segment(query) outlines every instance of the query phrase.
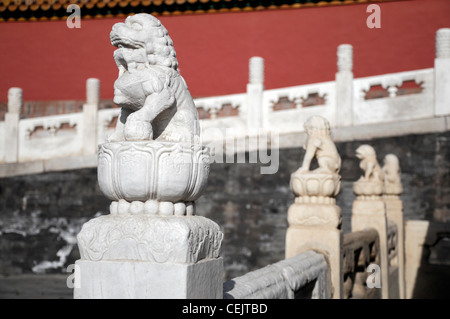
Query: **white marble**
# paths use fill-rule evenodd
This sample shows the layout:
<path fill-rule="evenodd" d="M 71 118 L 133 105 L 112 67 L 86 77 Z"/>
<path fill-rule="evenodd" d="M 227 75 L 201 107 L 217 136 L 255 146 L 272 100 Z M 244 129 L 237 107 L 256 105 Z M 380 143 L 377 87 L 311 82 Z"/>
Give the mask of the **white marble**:
<path fill-rule="evenodd" d="M 320 116 L 313 116 L 306 121 L 304 125 L 307 138 L 304 145 L 305 153 L 301 167 L 291 175 L 290 185 L 291 189 L 297 197 L 309 197 L 313 196 L 320 197 L 334 197 L 338 194 L 340 187 L 340 178 L 339 173 L 341 166 L 341 160 L 336 147 L 331 138 L 330 127 L 329 122 L 324 118 Z M 311 163 L 313 159 L 317 159 L 318 168 L 314 170 L 310 170 Z"/>
<path fill-rule="evenodd" d="M 4 133 L 3 138 L 4 156 L 5 162 L 10 163 L 14 163 L 18 161 L 19 157 L 19 149 L 20 141 L 19 143 L 20 117 L 21 109 L 23 105 L 23 92 L 21 88 L 12 87 L 8 91 L 8 111 L 5 115 Z"/>
<path fill-rule="evenodd" d="M 401 180 L 401 172 L 399 162 L 399 160 L 397 156 L 393 154 L 387 154 L 384 159 L 384 164 L 382 168 L 383 173 L 384 177 L 384 195 L 400 195 L 403 191 Z"/>
<path fill-rule="evenodd" d="M 338 72 L 346 71 L 350 71 L 351 72 L 353 68 L 353 49 L 352 45 L 348 44 L 342 44 L 338 46 L 337 57 L 337 62 Z"/>
<path fill-rule="evenodd" d="M 294 202 L 289 208 L 287 217 L 289 225 L 286 235 L 286 258 L 290 258 L 308 250 L 314 250 L 327 255 L 329 264 L 332 290 L 331 296 L 338 299 L 343 296 L 343 265 L 342 246 L 343 236 L 341 228 L 342 221 L 341 210 L 335 203 L 335 197 L 340 191 L 340 178 L 341 159 L 334 143 L 331 138 L 330 125 L 327 119 L 321 116 L 312 116 L 305 122 L 304 126 L 307 137 L 304 146 L 305 152 L 302 163 L 299 169 L 291 174 L 290 187 L 296 197 Z M 313 160 L 317 160 L 318 168 L 311 170 L 311 164 Z"/>
<path fill-rule="evenodd" d="M 390 221 L 388 219 L 385 200 L 382 196 L 385 188 L 384 185 L 385 180 L 383 170 L 378 163 L 375 149 L 371 146 L 367 144 L 362 144 L 356 150 L 356 157 L 360 159 L 360 167 L 364 173 L 353 185 L 353 191 L 357 196 L 352 205 L 351 228 L 353 232 L 371 228 L 375 229 L 378 233 L 379 239 L 380 259 L 379 263 L 381 274 L 381 295 L 383 299 L 387 299 L 391 297 L 399 297 L 398 274 L 398 264 L 394 266 L 390 263 L 388 242 Z M 393 158 L 388 157 L 388 162 Z M 388 174 L 392 175 L 390 170 Z M 397 217 L 394 221 L 398 221 Z"/>
<path fill-rule="evenodd" d="M 335 111 L 336 125 L 339 127 L 349 126 L 353 125 L 353 81 L 354 79 L 352 70 L 353 66 L 353 47 L 349 44 L 342 44 L 338 46 L 337 55 L 337 65 L 338 71 L 335 77 L 336 110 Z"/>
<path fill-rule="evenodd" d="M 97 121 L 100 99 L 100 80 L 95 78 L 89 78 L 86 82 L 86 102 L 83 106 L 83 137 L 82 144 L 84 154 L 89 155 L 95 153 L 97 150 L 98 136 Z"/>
<path fill-rule="evenodd" d="M 20 113 L 23 105 L 23 91 L 21 88 L 13 87 L 8 90 L 8 113 Z"/>
<path fill-rule="evenodd" d="M 159 216 L 128 213 L 123 215 L 109 215 L 97 217 L 85 223 L 77 237 L 81 259 L 94 261 L 119 260 L 149 261 L 159 263 L 194 263 L 204 259 L 211 259 L 218 258 L 223 236 L 218 225 L 212 221 L 202 216 L 167 216 L 163 217 Z"/>
<path fill-rule="evenodd" d="M 383 193 L 384 181 L 384 177 L 383 172 L 378 162 L 376 157 L 376 153 L 373 147 L 367 144 L 359 146 L 356 150 L 356 155 L 360 160 L 360 167 L 363 171 L 363 175 L 354 183 L 353 188 L 354 193 L 358 196 L 379 196 Z"/>
<path fill-rule="evenodd" d="M 450 58 L 450 28 L 440 28 L 436 33 L 436 39 L 435 43 L 436 49 L 436 58 L 441 58 L 446 59 Z"/>
<path fill-rule="evenodd" d="M 111 142 L 124 141 L 154 140 L 198 143 L 200 134 L 197 110 L 184 80 L 178 70 L 178 63 L 172 40 L 168 34 L 168 32 L 158 19 L 148 14 L 136 14 L 127 18 L 124 23 L 117 23 L 113 26 L 110 36 L 112 44 L 118 48 L 113 54 L 120 74 L 114 84 L 114 102 L 121 107 L 121 113 L 114 133 L 107 139 Z"/>
<path fill-rule="evenodd" d="M 203 260 L 197 263 L 164 263 L 125 261 L 107 261 L 95 262 L 87 260 L 78 260 L 75 265 L 75 280 L 74 299 L 222 299 L 223 271 L 223 262 L 222 258 Z M 75 282 L 78 277 L 80 282 Z"/>
<path fill-rule="evenodd" d="M 435 84 L 434 97 L 434 103 L 435 115 L 439 116 L 446 115 L 450 115 L 450 90 L 448 89 L 450 86 L 450 28 L 442 28 L 437 31 L 435 40 L 436 46 L 436 56 L 434 64 L 434 80 Z"/>
<path fill-rule="evenodd" d="M 224 299 L 295 299 L 298 294 L 310 295 L 312 299 L 328 299 L 331 291 L 328 278 L 328 265 L 324 255 L 311 251 L 306 251 L 293 257 L 278 262 L 229 280 L 224 283 Z M 309 292 L 306 288 L 312 284 L 314 285 Z"/>
<path fill-rule="evenodd" d="M 119 76 L 115 83 L 115 103 L 121 106 L 121 113 L 114 132 L 109 138 L 109 142 L 98 145 L 98 184 L 104 195 L 112 201 L 109 215 L 97 217 L 84 224 L 77 237 L 81 258 L 76 263 L 81 285 L 74 293 L 74 298 L 222 298 L 223 263 L 219 255 L 223 234 L 216 223 L 204 217 L 195 216 L 195 201 L 204 191 L 209 173 L 210 162 L 209 149 L 199 144 L 200 134 L 197 110 L 184 81 L 178 71 L 178 64 L 172 42 L 167 31 L 157 18 L 147 14 L 137 14 L 113 26 L 110 36 L 112 44 L 118 47 L 113 56 L 119 69 Z M 88 99 L 95 102 L 95 82 L 91 81 L 94 93 L 88 90 Z M 102 122 L 111 122 L 112 118 L 102 118 Z"/>
<path fill-rule="evenodd" d="M 88 78 L 86 82 L 86 104 L 89 104 L 98 105 L 100 100 L 100 80 L 96 78 Z"/>
<path fill-rule="evenodd" d="M 115 201 L 124 200 L 130 204 L 136 201 L 144 203 L 152 199 L 154 204 L 147 204 L 148 212 L 152 211 L 151 205 L 159 205 L 164 202 L 181 203 L 188 205 L 199 197 L 205 188 L 209 172 L 209 148 L 194 144 L 176 143 L 153 141 L 146 141 L 134 142 L 126 141 L 124 142 L 106 143 L 99 146 L 98 165 L 98 180 L 100 188 L 105 196 Z M 144 205 L 139 211 L 147 210 Z M 127 209 L 118 211 L 125 214 Z M 174 215 L 173 208 L 170 215 Z M 178 204 L 177 211 L 181 209 Z"/>
<path fill-rule="evenodd" d="M 249 62 L 249 82 L 247 85 L 246 108 L 247 127 L 250 131 L 257 130 L 264 127 L 266 122 L 268 121 L 266 113 L 267 113 L 263 106 L 264 80 L 264 59 L 260 57 L 252 57 Z"/>

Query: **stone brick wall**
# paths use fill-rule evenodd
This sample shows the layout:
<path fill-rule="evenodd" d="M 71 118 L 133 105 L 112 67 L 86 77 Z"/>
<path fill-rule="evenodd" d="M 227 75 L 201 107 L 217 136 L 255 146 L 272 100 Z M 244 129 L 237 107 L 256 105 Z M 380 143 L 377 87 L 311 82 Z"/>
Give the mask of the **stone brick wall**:
<path fill-rule="evenodd" d="M 1 275 L 37 272 L 59 273 L 65 270 L 67 266 L 79 258 L 76 237 L 83 223 L 97 215 L 107 213 L 109 202 L 101 193 L 97 184 L 96 168 L 59 172 L 0 179 L 0 271 Z M 229 279 L 284 259 L 284 248 L 287 225 L 286 215 L 289 206 L 295 199 L 289 188 L 290 174 L 300 166 L 304 151 L 298 148 L 280 150 L 280 166 L 278 172 L 272 175 L 260 175 L 261 164 L 249 164 L 213 163 L 207 188 L 204 194 L 197 202 L 197 214 L 209 217 L 222 227 L 224 234 L 222 250 L 225 266 L 225 279 Z M 425 219 L 446 222 L 450 221 L 450 132 L 437 134 L 415 135 L 370 140 L 336 143 L 342 158 L 342 186 L 336 202 L 343 210 L 343 232 L 350 232 L 350 216 L 353 199 L 352 184 L 360 176 L 359 161 L 354 155 L 355 150 L 360 144 L 369 143 L 376 149 L 380 165 L 386 153 L 394 153 L 400 158 L 404 193 L 401 197 L 404 205 L 405 219 Z"/>

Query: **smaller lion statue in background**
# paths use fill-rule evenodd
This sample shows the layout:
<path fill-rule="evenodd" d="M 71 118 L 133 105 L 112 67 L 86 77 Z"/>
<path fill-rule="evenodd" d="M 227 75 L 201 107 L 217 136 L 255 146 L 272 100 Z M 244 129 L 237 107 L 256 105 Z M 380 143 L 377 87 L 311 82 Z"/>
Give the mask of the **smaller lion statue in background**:
<path fill-rule="evenodd" d="M 314 171 L 318 173 L 323 173 L 338 174 L 341 167 L 341 159 L 334 143 L 331 138 L 329 122 L 324 118 L 320 116 L 313 116 L 306 121 L 304 125 L 305 131 L 307 135 L 307 139 L 303 148 L 306 150 L 305 155 L 301 166 L 296 173 L 309 172 L 312 160 L 316 158 L 319 167 Z"/>
<path fill-rule="evenodd" d="M 364 175 L 358 180 L 360 181 L 380 183 L 383 183 L 384 177 L 382 170 L 378 162 L 376 157 L 376 153 L 373 147 L 369 145 L 365 144 L 360 146 L 356 149 L 356 157 L 360 159 L 360 168 L 364 171 Z"/>
<path fill-rule="evenodd" d="M 111 44 L 119 48 L 114 52 L 114 58 L 119 70 L 119 75 L 114 85 L 114 103 L 122 108 L 114 133 L 108 138 L 108 142 L 151 140 L 198 143 L 200 133 L 197 109 L 187 87 L 186 83 L 178 70 L 178 63 L 172 40 L 169 36 L 168 32 L 158 19 L 149 14 L 142 13 L 130 16 L 122 23 L 117 23 L 113 26 L 110 36 Z"/>
<path fill-rule="evenodd" d="M 399 162 L 399 160 L 397 156 L 393 154 L 387 154 L 384 159 L 384 164 L 382 169 L 384 176 L 384 190 L 385 194 L 391 194 L 396 195 L 401 194 L 403 190 L 401 182 L 401 172 Z"/>

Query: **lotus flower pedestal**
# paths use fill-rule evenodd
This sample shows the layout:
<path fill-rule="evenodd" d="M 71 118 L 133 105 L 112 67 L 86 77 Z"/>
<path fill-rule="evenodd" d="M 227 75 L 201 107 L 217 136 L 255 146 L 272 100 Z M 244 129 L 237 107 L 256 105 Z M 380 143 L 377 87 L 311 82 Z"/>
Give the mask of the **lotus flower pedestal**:
<path fill-rule="evenodd" d="M 75 289 L 74 298 L 222 298 L 223 261 L 219 254 L 223 235 L 218 225 L 205 217 L 195 215 L 195 201 L 201 194 L 205 187 L 209 172 L 209 153 L 207 148 L 198 145 L 190 144 L 150 141 L 132 142 L 125 141 L 100 145 L 98 155 L 98 181 L 101 191 L 111 200 L 110 213 L 93 219 L 84 224 L 77 238 L 81 257 L 76 263 Z"/>
<path fill-rule="evenodd" d="M 319 251 L 325 254 L 331 266 L 331 280 L 334 290 L 333 295 L 328 297 L 339 298 L 342 296 L 342 282 L 343 278 L 342 269 L 342 254 L 340 246 L 343 240 L 341 226 L 341 210 L 335 203 L 335 197 L 338 193 L 340 189 L 340 176 L 336 174 L 305 171 L 307 172 L 296 172 L 291 175 L 290 185 L 291 189 L 296 196 L 295 201 L 289 208 L 288 213 L 288 219 L 289 227 L 286 234 L 286 258 L 292 257 L 302 252 L 309 250 L 314 250 Z"/>

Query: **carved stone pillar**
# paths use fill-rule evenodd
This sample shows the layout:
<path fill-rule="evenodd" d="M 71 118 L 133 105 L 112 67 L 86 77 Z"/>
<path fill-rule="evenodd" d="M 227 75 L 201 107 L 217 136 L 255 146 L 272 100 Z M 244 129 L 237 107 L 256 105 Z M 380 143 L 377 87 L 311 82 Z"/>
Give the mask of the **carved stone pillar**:
<path fill-rule="evenodd" d="M 8 163 L 13 163 L 18 162 L 19 150 L 19 126 L 20 114 L 23 104 L 23 93 L 21 88 L 14 87 L 9 89 L 8 94 L 8 110 L 5 116 L 5 128 L 4 143 L 6 151 L 5 154 L 5 161 Z"/>
<path fill-rule="evenodd" d="M 384 189 L 383 200 L 385 204 L 387 219 L 390 221 L 395 223 L 397 230 L 396 260 L 398 271 L 398 297 L 402 299 L 406 298 L 405 273 L 405 236 L 404 231 L 403 208 L 402 202 L 400 196 L 403 190 L 401 182 L 399 160 L 394 154 L 389 154 L 385 156 L 383 169 L 384 179 Z"/>
<path fill-rule="evenodd" d="M 335 78 L 336 88 L 336 110 L 335 108 L 336 116 L 336 124 L 338 127 L 349 126 L 353 125 L 353 75 L 352 71 L 353 65 L 353 47 L 349 44 L 343 44 L 338 47 L 337 54 L 337 63 L 338 71 Z"/>
<path fill-rule="evenodd" d="M 86 155 L 92 155 L 96 153 L 98 145 L 97 134 L 98 129 L 97 120 L 97 115 L 99 107 L 100 97 L 100 80 L 95 78 L 89 78 L 86 82 L 86 102 L 83 106 L 83 125 L 84 123 L 83 132 L 83 153 Z"/>
<path fill-rule="evenodd" d="M 353 190 L 357 197 L 353 203 L 351 222 L 352 232 L 373 228 L 378 232 L 379 237 L 380 251 L 381 291 L 382 298 L 386 299 L 389 298 L 389 269 L 388 250 L 387 235 L 388 221 L 387 221 L 385 204 L 382 197 L 383 191 L 383 172 L 377 161 L 375 150 L 369 145 L 361 145 L 356 151 L 356 156 L 361 160 L 360 166 L 364 173 L 359 180 L 354 183 Z"/>
<path fill-rule="evenodd" d="M 105 196 L 112 200 L 109 215 L 100 216 L 85 223 L 77 237 L 81 258 L 76 262 L 74 298 L 222 298 L 223 272 L 223 261 L 219 255 L 223 234 L 217 224 L 207 218 L 195 215 L 195 201 L 204 191 L 209 173 L 209 149 L 199 144 L 199 127 L 197 111 L 185 83 L 177 69 L 178 65 L 172 41 L 158 19 L 148 14 L 137 14 L 127 18 L 125 22 L 114 25 L 110 36 L 112 44 L 119 48 L 113 53 L 120 72 L 115 84 L 115 103 L 121 106 L 121 115 L 115 131 L 106 142 L 98 147 L 98 184 Z M 88 102 L 95 103 L 97 94 L 91 95 L 88 86 Z M 157 117 L 162 111 L 165 116 Z"/>
<path fill-rule="evenodd" d="M 450 90 L 448 89 L 450 85 L 450 28 L 441 28 L 436 33 L 436 56 L 434 65 L 435 79 L 435 99 L 434 97 L 435 105 L 435 115 L 437 116 L 450 115 Z"/>
<path fill-rule="evenodd" d="M 341 210 L 335 203 L 335 196 L 340 192 L 340 177 L 339 173 L 341 160 L 334 144 L 331 139 L 329 124 L 327 120 L 319 116 L 314 116 L 305 123 L 305 130 L 308 136 L 305 145 L 306 151 L 302 166 L 291 175 L 290 187 L 296 197 L 294 202 L 288 209 L 288 221 L 289 225 L 286 236 L 286 259 L 308 250 L 313 250 L 323 253 L 327 258 L 330 268 L 332 291 L 329 297 L 338 299 L 343 297 L 343 261 L 342 246 L 343 242 Z M 309 168 L 312 158 L 317 158 L 319 168 L 311 171 Z"/>
<path fill-rule="evenodd" d="M 265 122 L 267 119 L 266 110 L 263 109 L 263 100 L 262 100 L 264 89 L 264 59 L 260 57 L 252 57 L 249 61 L 249 82 L 247 85 L 247 126 L 250 131 L 257 131 L 265 126 Z"/>

